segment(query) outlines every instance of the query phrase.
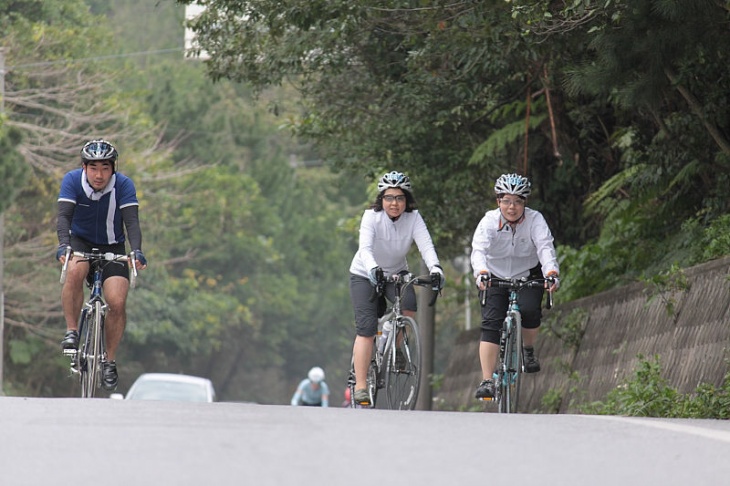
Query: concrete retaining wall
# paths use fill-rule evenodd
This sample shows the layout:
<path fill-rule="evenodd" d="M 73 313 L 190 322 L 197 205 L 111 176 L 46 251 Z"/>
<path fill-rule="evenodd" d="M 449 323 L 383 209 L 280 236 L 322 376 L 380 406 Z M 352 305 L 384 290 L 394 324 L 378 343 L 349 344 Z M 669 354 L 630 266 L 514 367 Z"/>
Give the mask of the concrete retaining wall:
<path fill-rule="evenodd" d="M 542 331 L 536 348 L 542 365 L 542 372 L 523 376 L 520 406 L 522 412 L 577 412 L 577 405 L 605 399 L 608 392 L 633 375 L 641 354 L 647 358 L 659 355 L 664 376 L 672 386 L 684 393 L 693 392 L 700 382 L 720 386 L 728 369 L 727 360 L 730 348 L 730 284 L 728 275 L 730 258 L 724 258 L 683 270 L 687 285 L 683 289 L 662 293 L 642 283 L 633 284 L 558 306 L 544 312 Z M 490 409 L 494 405 L 478 403 L 472 395 L 481 378 L 478 356 L 479 329 L 474 329 L 460 334 L 456 340 L 434 408 L 449 410 Z"/>

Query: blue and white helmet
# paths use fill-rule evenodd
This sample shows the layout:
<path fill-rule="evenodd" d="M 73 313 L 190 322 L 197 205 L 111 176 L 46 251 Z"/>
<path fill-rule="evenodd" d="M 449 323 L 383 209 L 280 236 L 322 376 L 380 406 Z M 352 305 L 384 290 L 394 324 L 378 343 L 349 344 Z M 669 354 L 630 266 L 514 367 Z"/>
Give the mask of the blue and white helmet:
<path fill-rule="evenodd" d="M 410 193 L 411 191 L 411 185 L 409 177 L 400 172 L 392 171 L 382 176 L 378 183 L 378 190 L 380 193 L 389 188 L 399 188 Z"/>
<path fill-rule="evenodd" d="M 116 169 L 116 162 L 118 157 L 118 153 L 115 147 L 111 143 L 101 139 L 96 140 L 91 140 L 84 145 L 81 151 L 81 159 L 84 164 L 95 161 L 107 161 L 111 163 L 113 168 Z"/>
<path fill-rule="evenodd" d="M 531 192 L 531 184 L 526 177 L 514 173 L 512 174 L 503 174 L 496 180 L 494 188 L 496 194 L 511 194 L 526 198 Z"/>

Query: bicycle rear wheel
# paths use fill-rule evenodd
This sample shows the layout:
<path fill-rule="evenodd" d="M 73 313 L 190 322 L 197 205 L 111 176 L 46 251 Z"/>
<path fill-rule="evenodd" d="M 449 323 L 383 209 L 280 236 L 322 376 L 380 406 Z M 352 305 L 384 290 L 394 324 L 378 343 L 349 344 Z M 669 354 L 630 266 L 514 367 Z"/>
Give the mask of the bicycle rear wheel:
<path fill-rule="evenodd" d="M 421 346 L 418 326 L 414 319 L 404 316 L 395 327 L 398 333 L 394 333 L 395 345 L 387 345 L 383 360 L 383 367 L 385 371 L 385 386 L 388 408 L 394 410 L 411 410 L 415 408 L 420 386 L 421 359 Z"/>
<path fill-rule="evenodd" d="M 372 355 L 367 374 L 367 388 L 370 398 L 370 408 L 375 408 L 377 402 L 378 390 L 383 387 L 381 382 L 380 384 L 378 377 L 380 366 L 380 356 L 378 355 L 377 344 L 377 334 L 373 339 Z"/>
<path fill-rule="evenodd" d="M 508 317 L 511 321 L 508 328 L 505 345 L 504 367 L 499 385 L 500 389 L 499 413 L 517 413 L 518 409 L 521 380 L 522 366 L 522 344 L 521 329 L 514 319 Z"/>
<path fill-rule="evenodd" d="M 93 398 L 100 381 L 102 353 L 102 317 L 101 302 L 95 302 L 92 310 L 87 313 L 87 323 L 81 358 L 83 364 L 80 369 L 81 385 L 81 394 L 82 398 Z"/>

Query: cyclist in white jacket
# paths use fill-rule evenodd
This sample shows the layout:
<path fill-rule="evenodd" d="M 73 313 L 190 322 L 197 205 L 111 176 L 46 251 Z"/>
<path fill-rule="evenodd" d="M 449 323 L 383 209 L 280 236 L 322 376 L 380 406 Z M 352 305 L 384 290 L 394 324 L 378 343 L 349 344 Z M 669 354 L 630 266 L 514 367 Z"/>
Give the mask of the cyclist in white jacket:
<path fill-rule="evenodd" d="M 557 290 L 559 283 L 559 268 L 551 232 L 543 215 L 539 212 L 526 207 L 526 201 L 531 191 L 531 185 L 527 178 L 517 174 L 504 174 L 496 180 L 495 186 L 498 208 L 487 212 L 477 226 L 472 242 L 471 263 L 478 288 L 487 291 L 486 305 L 482 309 L 481 334 L 479 352 L 483 378 L 475 393 L 476 398 L 493 398 L 495 385 L 492 378 L 498 357 L 500 330 L 508 308 L 508 289 L 486 287 L 482 278 L 491 275 L 500 279 L 556 277 L 556 281 L 549 290 Z M 542 317 L 541 304 L 544 291 L 540 288 L 527 288 L 520 292 L 519 303 L 522 316 L 524 369 L 528 373 L 540 372 L 540 363 L 533 351 Z"/>
<path fill-rule="evenodd" d="M 350 292 L 355 316 L 356 336 L 353 348 L 353 357 L 356 383 L 354 401 L 363 405 L 369 404 L 370 399 L 366 389 L 366 376 L 372 352 L 373 336 L 377 333 L 378 317 L 378 302 L 371 299 L 373 289 L 377 284 L 377 274 L 381 269 L 385 277 L 408 270 L 407 255 L 414 241 L 431 275 L 438 274 L 439 290 L 444 286 L 444 274 L 426 224 L 417 210 L 409 178 L 403 173 L 394 171 L 385 174 L 378 182 L 378 195 L 374 203 L 363 213 L 359 234 L 359 248 L 352 261 L 350 268 Z M 403 296 L 402 305 L 404 315 L 414 317 L 417 310 L 414 287 L 409 286 Z M 394 287 L 390 283 L 385 290 L 386 297 L 392 301 L 394 297 Z"/>

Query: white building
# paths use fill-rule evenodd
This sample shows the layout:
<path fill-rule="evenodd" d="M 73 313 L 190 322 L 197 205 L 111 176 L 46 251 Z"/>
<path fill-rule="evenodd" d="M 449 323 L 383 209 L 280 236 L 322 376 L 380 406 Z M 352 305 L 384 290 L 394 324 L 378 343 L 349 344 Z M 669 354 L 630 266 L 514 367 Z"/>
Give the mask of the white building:
<path fill-rule="evenodd" d="M 202 49 L 199 54 L 193 54 L 190 50 L 198 48 L 196 41 L 194 32 L 186 26 L 185 29 L 184 41 L 185 45 L 185 56 L 187 57 L 200 59 L 202 60 L 209 59 L 209 54 Z M 205 7 L 197 3 L 193 3 L 185 6 L 185 21 L 194 19 L 203 12 Z"/>

